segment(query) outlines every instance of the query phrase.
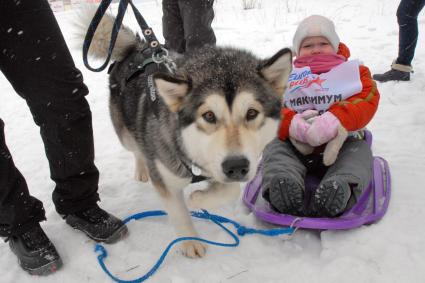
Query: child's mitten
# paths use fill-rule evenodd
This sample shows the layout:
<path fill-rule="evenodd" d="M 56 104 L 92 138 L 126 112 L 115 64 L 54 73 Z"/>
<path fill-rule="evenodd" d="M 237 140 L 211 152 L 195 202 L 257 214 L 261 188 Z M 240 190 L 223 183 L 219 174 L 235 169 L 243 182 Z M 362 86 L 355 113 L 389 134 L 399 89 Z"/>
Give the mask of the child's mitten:
<path fill-rule="evenodd" d="M 311 125 L 307 130 L 304 137 L 307 143 L 313 146 L 319 146 L 328 142 L 337 136 L 338 128 L 341 124 L 336 116 L 330 112 L 325 112 L 325 113 L 315 118 Z"/>
<path fill-rule="evenodd" d="M 311 125 L 310 124 L 307 120 L 318 115 L 318 112 L 315 110 L 307 110 L 299 114 L 296 114 L 292 119 L 289 129 L 289 136 L 294 139 L 298 141 L 303 143 L 307 143 L 306 134 Z"/>

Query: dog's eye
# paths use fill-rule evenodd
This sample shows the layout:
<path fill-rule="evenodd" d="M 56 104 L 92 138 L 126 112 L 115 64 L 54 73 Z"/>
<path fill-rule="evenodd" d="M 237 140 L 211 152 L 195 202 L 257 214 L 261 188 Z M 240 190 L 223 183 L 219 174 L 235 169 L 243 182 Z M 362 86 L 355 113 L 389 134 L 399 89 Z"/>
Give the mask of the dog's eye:
<path fill-rule="evenodd" d="M 216 123 L 216 118 L 215 114 L 211 111 L 207 111 L 209 112 L 204 113 L 202 116 L 206 122 L 211 123 Z"/>
<path fill-rule="evenodd" d="M 251 108 L 251 109 L 248 110 L 246 116 L 247 121 L 253 120 L 258 116 L 259 112 L 256 110 Z"/>

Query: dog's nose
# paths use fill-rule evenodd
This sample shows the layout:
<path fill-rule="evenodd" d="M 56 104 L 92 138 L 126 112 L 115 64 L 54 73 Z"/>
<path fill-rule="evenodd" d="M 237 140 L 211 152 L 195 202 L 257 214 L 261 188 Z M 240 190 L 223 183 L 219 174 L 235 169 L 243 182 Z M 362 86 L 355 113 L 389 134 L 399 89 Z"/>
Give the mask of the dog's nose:
<path fill-rule="evenodd" d="M 236 156 L 232 157 L 226 158 L 222 164 L 222 168 L 225 175 L 230 179 L 236 181 L 240 181 L 244 179 L 244 178 L 247 174 L 249 170 L 249 160 L 246 158 L 242 156 Z"/>

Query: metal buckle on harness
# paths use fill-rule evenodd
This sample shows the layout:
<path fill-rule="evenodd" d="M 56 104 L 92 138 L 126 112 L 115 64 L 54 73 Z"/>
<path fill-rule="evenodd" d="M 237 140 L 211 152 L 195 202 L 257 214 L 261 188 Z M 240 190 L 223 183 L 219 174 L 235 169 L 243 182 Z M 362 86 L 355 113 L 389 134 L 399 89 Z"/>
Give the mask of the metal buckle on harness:
<path fill-rule="evenodd" d="M 174 74 L 177 67 L 176 66 L 175 62 L 169 57 L 169 53 L 168 50 L 163 47 L 161 47 L 162 52 L 153 53 L 152 55 L 152 59 L 155 63 L 159 64 L 163 63 L 167 69 L 170 73 Z"/>

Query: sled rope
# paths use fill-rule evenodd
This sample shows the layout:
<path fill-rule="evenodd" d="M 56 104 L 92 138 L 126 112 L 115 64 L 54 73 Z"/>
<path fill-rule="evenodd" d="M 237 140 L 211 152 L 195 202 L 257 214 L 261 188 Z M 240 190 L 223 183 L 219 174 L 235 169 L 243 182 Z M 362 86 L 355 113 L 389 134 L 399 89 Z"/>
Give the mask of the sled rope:
<path fill-rule="evenodd" d="M 224 243 L 212 241 L 198 237 L 180 237 L 175 239 L 169 243 L 153 267 L 143 276 L 133 280 L 122 280 L 112 274 L 106 266 L 104 260 L 108 255 L 106 248 L 101 244 L 96 244 L 94 251 L 100 253 L 97 258 L 100 266 L 109 277 L 116 282 L 123 283 L 138 283 L 143 282 L 155 273 L 161 265 L 172 247 L 179 242 L 195 240 L 201 242 L 212 245 L 224 247 L 235 247 L 239 245 L 240 241 L 239 236 L 243 236 L 251 234 L 258 234 L 266 236 L 292 235 L 297 229 L 292 227 L 286 228 L 277 228 L 266 230 L 246 227 L 235 221 L 219 215 L 212 214 L 205 210 L 199 211 L 191 212 L 191 216 L 196 218 L 205 219 L 211 221 L 223 229 L 234 241 L 230 243 Z M 123 220 L 125 224 L 132 220 L 138 220 L 149 217 L 167 215 L 166 211 L 158 210 L 148 211 L 134 214 Z M 231 224 L 236 230 L 236 234 L 227 228 L 224 224 Z"/>

